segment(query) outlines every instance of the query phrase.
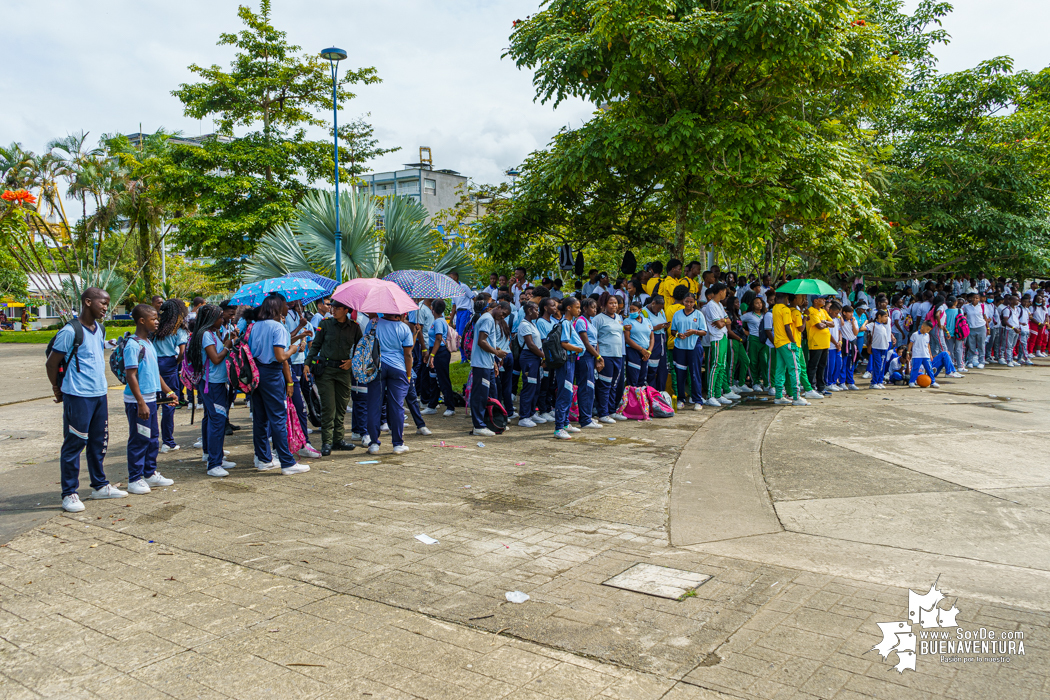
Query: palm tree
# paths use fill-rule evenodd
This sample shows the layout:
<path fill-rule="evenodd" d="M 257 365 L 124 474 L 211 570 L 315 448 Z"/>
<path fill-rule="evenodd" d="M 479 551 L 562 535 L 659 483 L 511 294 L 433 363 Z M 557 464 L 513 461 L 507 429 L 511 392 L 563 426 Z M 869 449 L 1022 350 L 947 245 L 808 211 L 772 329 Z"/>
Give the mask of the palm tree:
<path fill-rule="evenodd" d="M 0 147 L 0 180 L 5 188 L 13 190 L 28 188 L 29 168 L 33 154 L 23 149 L 21 143 L 13 142 L 7 147 Z"/>

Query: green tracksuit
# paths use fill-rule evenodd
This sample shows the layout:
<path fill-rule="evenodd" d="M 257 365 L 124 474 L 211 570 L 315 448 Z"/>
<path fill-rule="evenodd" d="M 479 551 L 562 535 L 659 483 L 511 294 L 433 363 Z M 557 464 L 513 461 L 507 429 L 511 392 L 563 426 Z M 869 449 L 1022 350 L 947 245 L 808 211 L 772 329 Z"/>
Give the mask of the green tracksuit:
<path fill-rule="evenodd" d="M 724 336 L 721 340 L 716 341 L 712 340 L 705 350 L 705 360 L 707 375 L 708 398 L 719 398 L 730 392 L 726 363 L 729 340 L 728 336 Z"/>
<path fill-rule="evenodd" d="M 774 379 L 775 395 L 777 399 L 783 398 L 786 380 L 791 399 L 799 399 L 800 371 L 798 360 L 798 347 L 790 342 L 775 349 L 776 365 Z"/>
<path fill-rule="evenodd" d="M 749 365 L 749 372 L 752 380 L 752 384 L 764 385 L 768 385 L 768 380 L 767 373 L 769 361 L 769 350 L 764 341 L 755 335 L 749 335 L 747 339 L 747 357 Z"/>

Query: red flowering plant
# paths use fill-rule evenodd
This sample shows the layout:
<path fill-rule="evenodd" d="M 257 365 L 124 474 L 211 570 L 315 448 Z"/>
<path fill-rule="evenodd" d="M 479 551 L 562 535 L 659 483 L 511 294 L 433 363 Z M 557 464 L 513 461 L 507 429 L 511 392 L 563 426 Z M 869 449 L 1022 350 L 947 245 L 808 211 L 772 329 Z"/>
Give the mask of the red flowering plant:
<path fill-rule="evenodd" d="M 1 196 L 0 194 L 0 199 L 10 202 L 14 205 L 20 205 L 23 203 L 32 204 L 36 204 L 36 198 L 28 191 L 24 189 L 17 190 L 5 190 Z"/>

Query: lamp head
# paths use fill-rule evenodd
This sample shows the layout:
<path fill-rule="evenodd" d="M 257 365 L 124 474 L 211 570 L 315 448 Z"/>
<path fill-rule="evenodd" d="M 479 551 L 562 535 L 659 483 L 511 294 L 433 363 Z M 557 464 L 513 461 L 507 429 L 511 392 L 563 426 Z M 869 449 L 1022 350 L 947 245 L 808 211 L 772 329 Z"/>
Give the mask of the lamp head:
<path fill-rule="evenodd" d="M 334 47 L 330 47 L 320 52 L 320 56 L 325 59 L 333 62 L 337 62 L 347 58 L 347 52 L 341 49 Z"/>

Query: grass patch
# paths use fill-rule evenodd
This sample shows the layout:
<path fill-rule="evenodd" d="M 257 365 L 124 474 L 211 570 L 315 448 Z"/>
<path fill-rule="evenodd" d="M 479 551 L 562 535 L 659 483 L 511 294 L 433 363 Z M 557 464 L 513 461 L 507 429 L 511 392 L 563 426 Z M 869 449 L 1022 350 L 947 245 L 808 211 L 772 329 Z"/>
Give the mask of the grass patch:
<path fill-rule="evenodd" d="M 0 343 L 44 344 L 45 345 L 56 335 L 58 331 L 41 331 L 4 331 L 0 336 Z M 111 327 L 107 325 L 106 330 L 106 335 L 107 339 L 114 339 L 120 337 L 125 332 L 132 329 L 125 327 Z"/>
<path fill-rule="evenodd" d="M 450 363 L 449 374 L 453 389 L 458 392 L 462 391 L 463 386 L 468 380 L 470 373 L 470 364 L 462 364 L 457 361 Z"/>

